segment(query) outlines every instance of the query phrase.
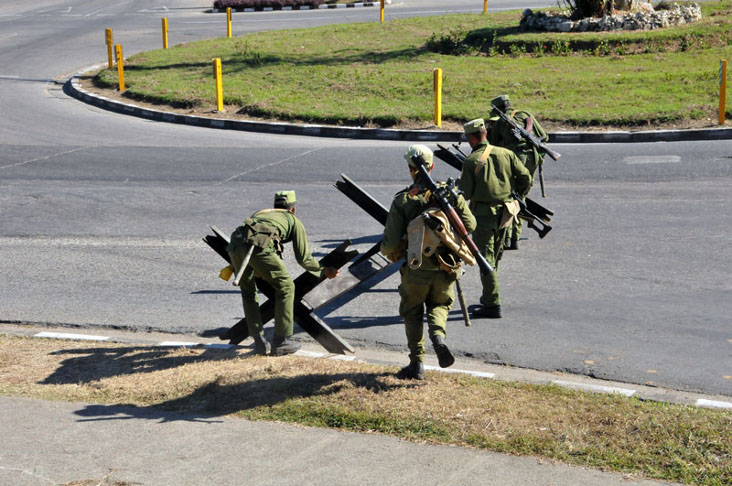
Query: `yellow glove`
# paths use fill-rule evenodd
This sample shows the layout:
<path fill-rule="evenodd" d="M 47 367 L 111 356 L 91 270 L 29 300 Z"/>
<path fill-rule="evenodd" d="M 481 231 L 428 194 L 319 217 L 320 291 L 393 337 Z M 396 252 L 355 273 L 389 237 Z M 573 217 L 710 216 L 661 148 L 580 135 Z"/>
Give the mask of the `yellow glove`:
<path fill-rule="evenodd" d="M 233 269 L 232 265 L 225 266 L 227 267 L 222 268 L 220 272 L 219 277 L 224 280 L 227 281 L 232 277 L 233 273 Z"/>

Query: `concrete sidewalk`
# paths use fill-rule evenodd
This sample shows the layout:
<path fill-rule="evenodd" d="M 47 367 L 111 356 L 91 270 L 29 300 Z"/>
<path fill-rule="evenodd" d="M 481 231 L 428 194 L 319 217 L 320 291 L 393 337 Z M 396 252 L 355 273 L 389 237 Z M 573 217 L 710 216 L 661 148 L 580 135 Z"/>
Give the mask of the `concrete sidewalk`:
<path fill-rule="evenodd" d="M 169 414 L 145 408 L 81 404 L 0 396 L 0 432 L 4 440 L 0 457 L 0 483 L 14 486 L 78 484 L 95 484 L 186 485 L 239 485 L 246 484 L 269 485 L 365 485 L 438 485 L 453 484 L 510 485 L 649 485 L 670 483 L 624 479 L 624 475 L 555 464 L 532 457 L 518 457 L 458 447 L 416 444 L 380 435 L 360 434 L 214 416 Z"/>

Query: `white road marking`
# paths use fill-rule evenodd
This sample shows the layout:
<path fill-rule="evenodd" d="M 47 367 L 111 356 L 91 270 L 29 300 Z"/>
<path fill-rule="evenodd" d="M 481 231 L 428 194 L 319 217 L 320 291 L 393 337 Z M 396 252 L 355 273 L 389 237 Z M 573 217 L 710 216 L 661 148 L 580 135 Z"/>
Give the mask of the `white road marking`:
<path fill-rule="evenodd" d="M 629 397 L 633 396 L 636 392 L 636 390 L 626 389 L 622 388 L 588 384 L 555 380 L 551 382 L 563 387 L 596 392 L 607 393 L 611 394 L 616 393 Z"/>
<path fill-rule="evenodd" d="M 0 166 L 0 169 L 5 169 L 19 166 L 34 162 L 40 161 L 47 160 L 53 157 L 70 154 L 84 149 L 91 148 L 91 146 L 87 147 L 80 147 L 66 151 L 58 153 L 52 154 L 42 157 L 4 166 Z"/>
<path fill-rule="evenodd" d="M 131 2 L 131 0 L 127 0 L 129 1 L 124 1 L 117 4 L 100 8 L 91 11 L 86 14 L 85 13 L 85 17 L 89 17 L 97 14 L 98 13 L 108 9 L 118 7 L 120 6 Z"/>
<path fill-rule="evenodd" d="M 167 6 L 157 6 L 159 7 L 155 7 L 148 9 L 138 10 L 138 12 L 143 13 L 151 13 L 164 12 L 168 12 L 168 10 Z"/>
<path fill-rule="evenodd" d="M 732 402 L 727 402 L 710 400 L 706 399 L 698 399 L 695 404 L 700 407 L 709 407 L 713 408 L 732 409 Z"/>
<path fill-rule="evenodd" d="M 70 13 L 72 9 L 72 7 L 68 7 L 64 10 L 48 9 L 44 10 L 40 10 L 35 12 L 36 14 L 45 13 Z"/>
<path fill-rule="evenodd" d="M 329 359 L 343 361 L 353 361 L 357 358 L 354 356 L 338 355 L 334 355 L 329 357 Z"/>
<path fill-rule="evenodd" d="M 429 365 L 424 365 L 425 370 L 436 371 L 451 374 L 465 374 L 477 377 L 491 379 L 495 377 L 495 373 L 475 371 L 457 369 L 443 368 L 438 367 Z"/>
<path fill-rule="evenodd" d="M 211 344 L 206 344 L 205 346 L 206 348 L 219 349 L 231 349 L 235 347 L 235 345 L 219 343 L 213 343 Z"/>
<path fill-rule="evenodd" d="M 171 341 L 165 341 L 158 343 L 157 346 L 172 347 L 187 347 L 198 346 L 199 344 L 200 343 L 193 342 Z"/>
<path fill-rule="evenodd" d="M 301 157 L 317 151 L 323 150 L 323 148 L 315 148 L 302 153 L 298 154 L 292 156 L 272 163 L 257 167 L 251 169 L 241 173 L 235 175 L 217 184 L 222 184 L 231 181 L 249 173 L 272 167 Z"/>
<path fill-rule="evenodd" d="M 61 339 L 78 340 L 101 341 L 106 341 L 110 339 L 109 337 L 105 336 L 88 335 L 80 334 L 63 333 L 47 332 L 41 332 L 34 335 L 34 337 L 41 338 Z"/>
<path fill-rule="evenodd" d="M 677 163 L 681 162 L 681 157 L 674 155 L 659 155 L 657 156 L 634 156 L 626 157 L 622 160 L 628 165 L 655 164 L 673 163 Z"/>
<path fill-rule="evenodd" d="M 302 350 L 299 350 L 293 354 L 295 355 L 305 357 L 316 358 L 325 357 L 326 355 L 325 353 L 313 352 Z"/>
<path fill-rule="evenodd" d="M 13 37 L 18 36 L 18 33 L 12 33 L 14 34 L 9 34 L 5 36 L 1 37 L 0 36 L 0 41 L 9 39 Z"/>

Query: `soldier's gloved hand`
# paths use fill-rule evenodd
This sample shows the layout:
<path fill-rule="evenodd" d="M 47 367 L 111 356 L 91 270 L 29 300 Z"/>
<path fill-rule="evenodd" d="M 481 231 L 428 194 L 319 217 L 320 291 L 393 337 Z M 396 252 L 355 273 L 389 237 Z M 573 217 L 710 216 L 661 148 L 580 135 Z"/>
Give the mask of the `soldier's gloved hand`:
<path fill-rule="evenodd" d="M 339 275 L 340 273 L 338 269 L 333 267 L 324 267 L 323 272 L 324 270 L 324 274 L 328 279 L 332 279 Z"/>

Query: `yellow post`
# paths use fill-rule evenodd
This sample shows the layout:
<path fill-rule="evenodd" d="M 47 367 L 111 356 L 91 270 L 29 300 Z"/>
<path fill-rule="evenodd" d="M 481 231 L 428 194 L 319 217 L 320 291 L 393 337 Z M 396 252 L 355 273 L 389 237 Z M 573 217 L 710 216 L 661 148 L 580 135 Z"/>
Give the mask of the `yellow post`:
<path fill-rule="evenodd" d="M 727 60 L 723 59 L 720 63 L 720 90 L 719 113 L 719 125 L 724 125 L 726 116 L 726 91 L 727 69 Z"/>
<path fill-rule="evenodd" d="M 216 57 L 213 61 L 214 74 L 216 86 L 217 110 L 219 112 L 223 111 L 223 97 L 222 78 L 222 74 L 221 59 Z"/>
<path fill-rule="evenodd" d="M 384 21 L 384 14 L 385 4 L 385 0 L 380 0 L 380 22 L 383 23 Z"/>
<path fill-rule="evenodd" d="M 119 91 L 121 92 L 125 91 L 124 73 L 123 64 L 123 60 L 122 47 L 119 43 L 115 47 L 117 64 L 119 83 Z"/>
<path fill-rule="evenodd" d="M 487 12 L 487 10 L 488 0 L 484 0 L 483 10 L 483 14 L 486 14 Z"/>
<path fill-rule="evenodd" d="M 108 27 L 105 32 L 106 43 L 107 47 L 108 59 L 108 65 L 109 69 L 112 69 L 114 65 L 113 56 L 113 50 L 112 29 Z"/>
<path fill-rule="evenodd" d="M 436 127 L 441 127 L 442 105 L 442 68 L 437 68 L 433 70 L 435 100 L 434 117 Z"/>
<path fill-rule="evenodd" d="M 227 37 L 230 38 L 232 37 L 232 31 L 231 18 L 232 20 L 231 13 L 231 8 L 227 6 L 226 10 L 227 18 Z"/>
<path fill-rule="evenodd" d="M 168 19 L 166 18 L 162 18 L 162 33 L 163 45 L 163 49 L 168 49 Z"/>

